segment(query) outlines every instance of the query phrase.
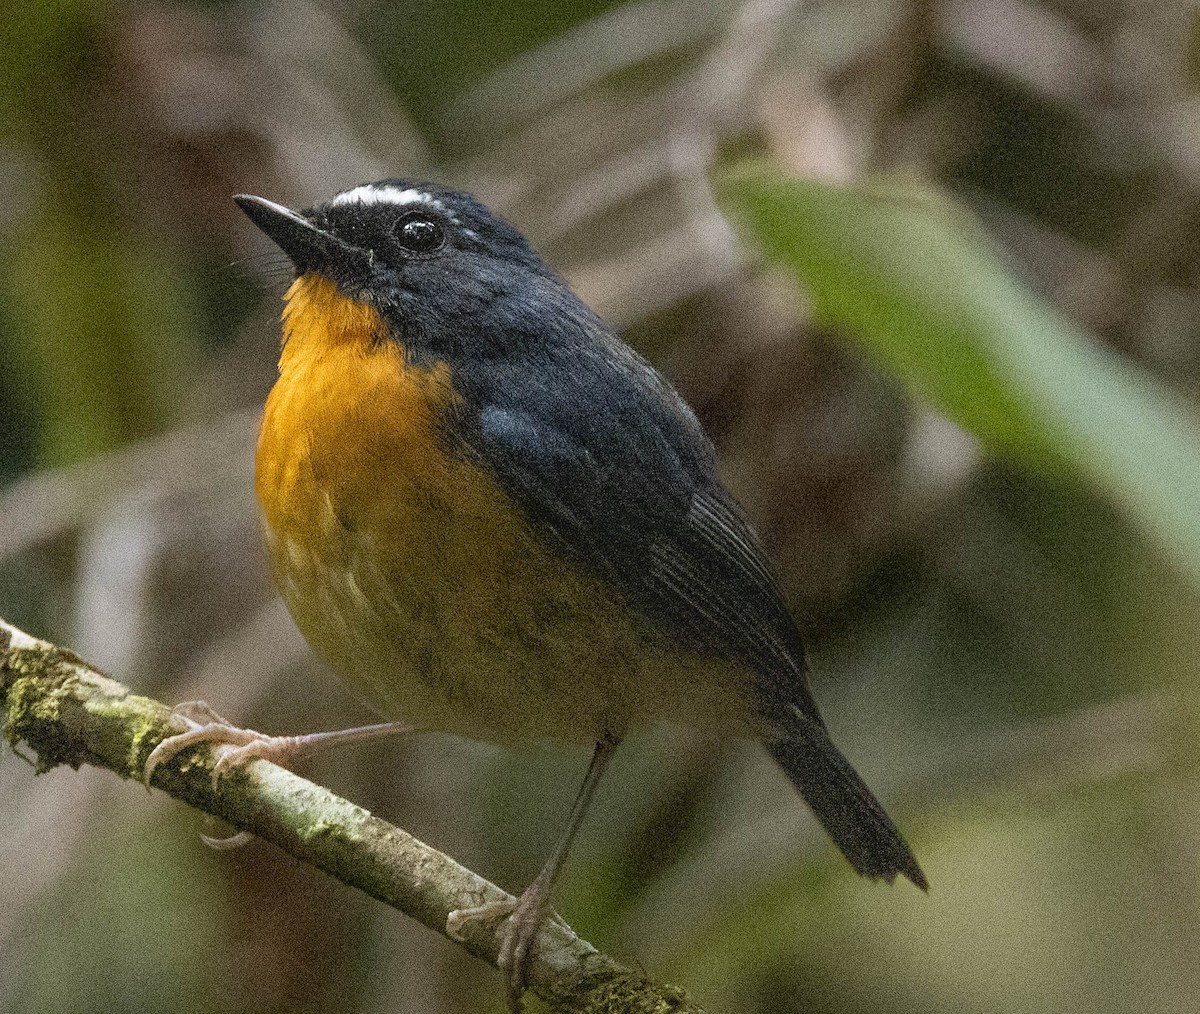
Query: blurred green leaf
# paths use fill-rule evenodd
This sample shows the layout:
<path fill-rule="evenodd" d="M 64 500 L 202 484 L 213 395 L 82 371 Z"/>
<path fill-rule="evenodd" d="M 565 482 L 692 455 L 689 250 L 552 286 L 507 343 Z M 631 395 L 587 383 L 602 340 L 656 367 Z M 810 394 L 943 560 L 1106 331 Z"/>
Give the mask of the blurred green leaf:
<path fill-rule="evenodd" d="M 810 179 L 792 179 L 763 164 L 747 164 L 720 181 L 725 204 L 772 260 L 793 271 L 805 286 L 820 320 L 843 329 L 914 391 L 993 448 L 1018 455 L 1053 471 L 1071 470 L 1101 490 L 1197 584 L 1200 575 L 1200 425 L 1176 396 L 1075 328 L 1018 283 L 970 214 L 946 197 L 908 180 L 887 178 L 854 189 Z"/>

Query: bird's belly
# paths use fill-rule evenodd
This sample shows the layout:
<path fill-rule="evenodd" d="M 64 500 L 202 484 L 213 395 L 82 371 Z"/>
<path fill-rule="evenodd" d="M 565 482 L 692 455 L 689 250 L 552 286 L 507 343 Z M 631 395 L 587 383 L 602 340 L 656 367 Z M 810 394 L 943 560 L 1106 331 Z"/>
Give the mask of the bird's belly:
<path fill-rule="evenodd" d="M 680 651 L 595 583 L 530 540 L 488 544 L 469 539 L 452 505 L 442 504 L 413 529 L 407 552 L 398 552 L 365 532 L 341 532 L 331 515 L 327 530 L 338 533 L 313 546 L 268 528 L 268 542 L 281 593 L 308 642 L 372 707 L 390 719 L 496 742 L 543 740 L 587 741 L 635 722 L 662 719 L 725 727 L 731 725 L 730 666 Z M 449 551 L 454 544 L 478 546 L 475 552 Z"/>
<path fill-rule="evenodd" d="M 513 554 L 497 554 L 494 542 L 490 548 L 496 565 L 485 570 L 481 559 L 474 564 L 454 548 L 474 541 L 450 505 L 438 503 L 422 517 L 407 517 L 407 538 L 399 542 L 365 530 L 345 531 L 331 515 L 319 545 L 267 531 L 279 587 L 295 620 L 314 649 L 374 707 L 389 718 L 489 738 L 510 738 L 514 721 L 536 722 L 544 713 L 540 706 L 524 716 L 546 676 L 571 642 L 561 627 L 570 622 L 564 608 L 556 618 L 531 616 L 528 588 L 517 588 Z M 546 588 L 547 603 L 556 597 L 554 589 Z M 509 556 L 507 566 L 495 556 Z"/>

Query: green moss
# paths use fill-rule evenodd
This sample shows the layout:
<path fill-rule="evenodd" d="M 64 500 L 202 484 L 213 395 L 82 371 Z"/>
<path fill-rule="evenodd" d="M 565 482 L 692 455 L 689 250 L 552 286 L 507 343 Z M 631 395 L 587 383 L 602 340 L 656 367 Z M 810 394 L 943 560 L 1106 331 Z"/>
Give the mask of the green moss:
<path fill-rule="evenodd" d="M 320 820 L 308 825 L 297 829 L 298 834 L 305 842 L 310 842 L 320 838 L 324 838 L 332 841 L 349 842 L 355 840 L 347 828 L 333 821 L 325 820 Z"/>
<path fill-rule="evenodd" d="M 133 778 L 138 777 L 145 767 L 146 759 L 161 736 L 160 722 L 150 715 L 138 715 L 132 722 L 127 716 L 125 720 L 132 733 L 129 746 L 127 763 L 128 769 L 127 776 Z M 104 713 L 110 708 L 89 706 L 89 711 Z M 147 744 L 147 739 L 151 739 L 155 742 Z"/>
<path fill-rule="evenodd" d="M 62 704 L 74 694 L 78 681 L 72 669 L 63 664 L 59 654 L 38 649 L 18 649 L 9 653 L 4 664 L 5 737 L 14 750 L 21 741 L 27 742 L 37 753 L 36 769 L 39 774 L 69 760 L 67 745 L 62 730 L 56 726 L 62 716 Z"/>
<path fill-rule="evenodd" d="M 701 1014 L 700 1008 L 691 1003 L 684 992 L 673 986 L 652 984 L 643 977 L 635 974 L 621 974 L 610 967 L 573 984 L 571 989 L 556 994 L 550 1002 L 554 1009 L 567 1010 L 584 1010 L 591 1014 Z"/>

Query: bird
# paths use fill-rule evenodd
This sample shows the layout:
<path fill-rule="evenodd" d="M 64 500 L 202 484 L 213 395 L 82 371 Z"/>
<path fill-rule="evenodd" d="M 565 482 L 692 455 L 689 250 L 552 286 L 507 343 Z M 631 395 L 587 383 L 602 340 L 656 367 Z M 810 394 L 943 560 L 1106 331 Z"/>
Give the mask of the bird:
<path fill-rule="evenodd" d="M 549 914 L 552 888 L 606 767 L 628 731 L 661 720 L 762 742 L 855 872 L 890 883 L 899 875 L 925 891 L 928 883 L 907 842 L 830 735 L 812 694 L 804 643 L 768 554 L 738 501 L 719 479 L 715 447 L 678 391 L 571 290 L 512 225 L 468 193 L 425 181 L 387 179 L 354 186 L 301 211 L 246 193 L 234 202 L 291 260 L 296 276 L 284 297 L 279 375 L 265 404 L 256 450 L 255 485 L 273 577 L 291 615 L 311 646 L 386 722 L 307 737 L 272 737 L 235 727 L 204 706 L 192 711 L 190 730 L 156 747 L 145 772 L 197 741 L 225 744 L 213 777 L 258 756 L 281 760 L 334 742 L 429 729 L 512 746 L 551 740 L 592 746 L 592 757 L 559 844 L 533 882 L 514 902 L 451 914 L 452 935 L 475 919 L 502 919 L 499 961 L 512 1005 L 518 1010 L 537 933 Z"/>

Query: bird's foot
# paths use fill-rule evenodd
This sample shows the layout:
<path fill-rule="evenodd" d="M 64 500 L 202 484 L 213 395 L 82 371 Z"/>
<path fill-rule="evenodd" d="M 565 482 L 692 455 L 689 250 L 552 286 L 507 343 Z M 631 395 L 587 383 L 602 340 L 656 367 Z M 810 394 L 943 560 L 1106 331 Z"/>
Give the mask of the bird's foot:
<path fill-rule="evenodd" d="M 209 744 L 215 747 L 216 757 L 212 772 L 212 786 L 215 792 L 221 775 L 232 768 L 260 758 L 284 765 L 302 750 L 306 737 L 272 736 L 235 726 L 219 715 L 205 701 L 189 701 L 176 706 L 175 712 L 189 727 L 186 731 L 166 738 L 157 745 L 147 759 L 142 780 L 149 789 L 152 775 L 158 766 L 176 756 L 188 747 L 198 744 Z"/>
<path fill-rule="evenodd" d="M 447 935 L 462 942 L 467 924 L 482 920 L 489 923 L 505 920 L 500 932 L 500 947 L 496 963 L 504 976 L 509 1004 L 512 1010 L 518 1014 L 522 1008 L 522 995 L 527 985 L 528 965 L 533 953 L 537 937 L 543 925 L 550 919 L 566 924 L 561 918 L 551 910 L 549 885 L 540 876 L 520 896 L 472 908 L 455 910 L 448 915 L 446 926 Z"/>
<path fill-rule="evenodd" d="M 178 705 L 174 711 L 189 725 L 188 731 L 166 738 L 148 756 L 142 779 L 148 788 L 152 774 L 159 765 L 188 747 L 200 743 L 215 745 L 217 754 L 212 773 L 212 783 L 214 791 L 222 774 L 251 760 L 264 759 L 285 767 L 297 756 L 339 745 L 419 731 L 397 721 L 347 729 L 294 736 L 271 736 L 255 731 L 234 726 L 214 711 L 205 701 L 192 701 Z"/>

